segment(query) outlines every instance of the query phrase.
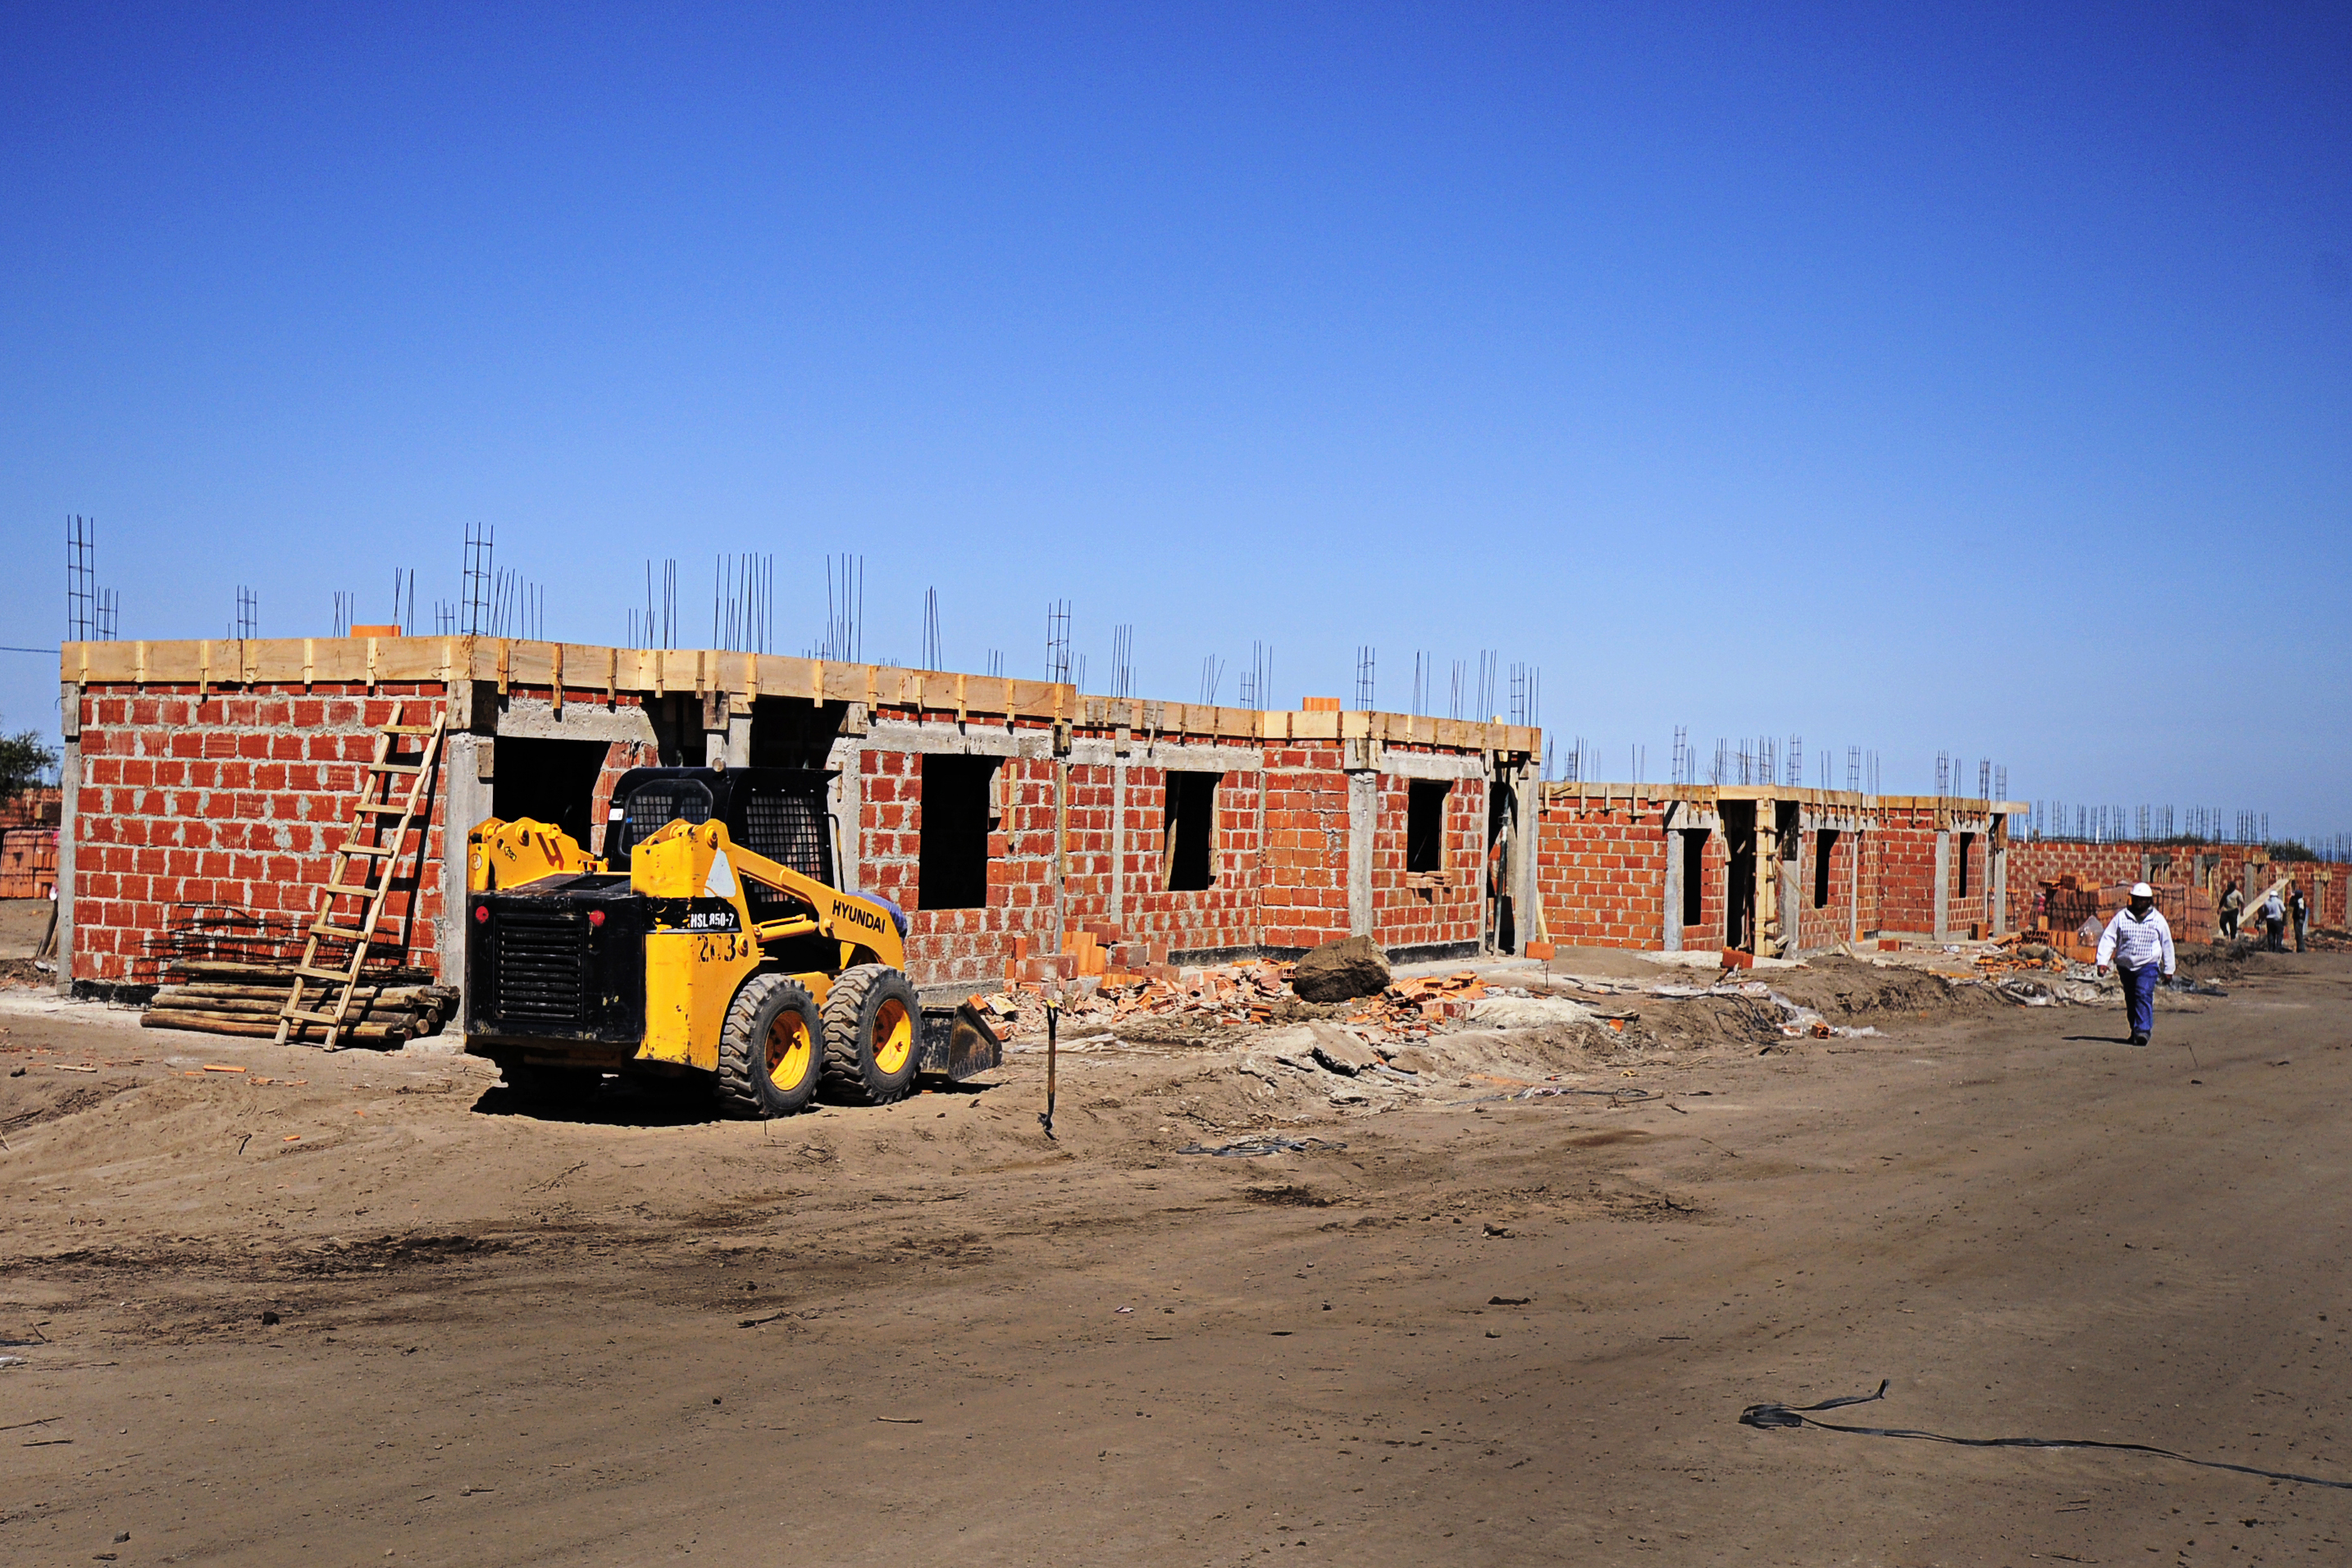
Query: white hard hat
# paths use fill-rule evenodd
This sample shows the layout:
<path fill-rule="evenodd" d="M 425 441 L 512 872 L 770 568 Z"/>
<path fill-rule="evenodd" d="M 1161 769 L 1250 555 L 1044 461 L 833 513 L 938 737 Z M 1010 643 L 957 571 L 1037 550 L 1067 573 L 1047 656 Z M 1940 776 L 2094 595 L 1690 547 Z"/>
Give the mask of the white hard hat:
<path fill-rule="evenodd" d="M 2134 883 L 2130 890 L 2131 896 L 2137 899 L 2141 898 L 2153 899 L 2155 895 L 2154 890 L 2148 883 L 2142 881 Z"/>

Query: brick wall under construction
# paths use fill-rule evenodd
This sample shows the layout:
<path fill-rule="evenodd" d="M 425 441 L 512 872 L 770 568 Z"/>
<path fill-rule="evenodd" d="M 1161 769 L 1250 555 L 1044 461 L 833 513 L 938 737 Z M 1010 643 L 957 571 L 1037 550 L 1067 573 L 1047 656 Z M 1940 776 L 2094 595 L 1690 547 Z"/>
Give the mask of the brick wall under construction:
<path fill-rule="evenodd" d="M 68 644 L 69 941 L 71 984 L 100 988 L 153 984 L 153 956 L 194 910 L 226 909 L 289 934 L 308 921 L 350 818 L 376 734 L 399 701 L 453 713 L 421 853 L 413 840 L 387 906 L 399 959 L 443 975 L 463 943 L 448 916 L 462 871 L 462 830 L 489 814 L 538 749 L 573 747 L 586 761 L 592 803 L 553 802 L 529 814 L 565 813 L 594 850 L 614 784 L 628 766 L 761 759 L 832 767 L 846 881 L 898 901 L 909 916 L 908 965 L 919 984 L 978 983 L 1074 968 L 1071 934 L 1087 931 L 1127 965 L 1238 951 L 1297 952 L 1362 926 L 1391 951 L 1462 953 L 1481 939 L 1486 779 L 1497 758 L 1521 767 L 1540 745 L 1534 730 L 1381 714 L 1254 711 L 1081 697 L 1068 687 L 757 656 L 456 639 L 367 637 L 268 644 Z M 924 770 L 948 756 L 984 764 L 989 792 L 983 878 L 936 909 L 925 901 Z M 1412 779 L 1449 770 L 1437 876 L 1406 868 Z M 1171 854 L 1171 828 L 1192 857 Z"/>
<path fill-rule="evenodd" d="M 2027 840 L 2013 846 L 2009 895 L 2011 924 L 2017 929 L 2029 928 L 2036 915 L 2032 902 L 2038 884 L 2071 875 L 2095 887 L 2146 881 L 2192 885 L 2209 893 L 2217 907 L 2227 884 L 2234 880 L 2250 901 L 2280 879 L 2292 878 L 2302 887 L 2311 906 L 2311 924 L 2342 930 L 2348 924 L 2347 896 L 2352 894 L 2352 878 L 2344 865 L 2325 862 L 2276 860 L 2260 846 L 2187 843 L 2095 843 L 2064 840 Z"/>
<path fill-rule="evenodd" d="M 99 983 L 152 984 L 142 960 L 196 910 L 227 908 L 255 912 L 283 931 L 310 913 L 348 823 L 380 725 L 389 723 L 402 699 L 437 700 L 438 691 L 410 686 L 368 692 L 340 688 L 215 694 L 89 691 L 84 696 L 79 726 L 79 779 L 74 800 L 74 978 Z M 412 856 L 387 900 L 387 914 L 430 943 L 444 903 L 437 791 L 423 863 Z"/>
<path fill-rule="evenodd" d="M 1675 900 L 1676 946 L 1690 951 L 1723 946 L 1734 934 L 1727 922 L 1735 853 L 1723 827 L 1724 811 L 1749 811 L 1780 838 L 1768 862 L 1760 843 L 1748 876 L 1771 878 L 1775 912 L 1797 952 L 1817 951 L 1859 936 L 1992 933 L 2002 911 L 1994 879 L 1995 821 L 1985 803 L 1918 797 L 1869 797 L 1829 792 L 1789 791 L 1785 798 L 1759 789 L 1590 784 L 1546 785 L 1537 846 L 1537 878 L 1549 939 L 1556 944 L 1657 949 L 1666 944 L 1669 898 Z M 1679 837 L 1682 883 L 1671 882 L 1675 835 Z M 1937 923 L 1938 837 L 1943 870 L 1942 924 Z"/>
<path fill-rule="evenodd" d="M 443 973 L 457 951 L 446 886 L 460 875 L 445 827 L 454 800 L 462 827 L 488 815 L 541 749 L 571 747 L 590 805 L 554 801 L 596 849 L 614 784 L 629 766 L 761 760 L 833 768 L 845 881 L 894 900 L 910 917 L 909 964 L 919 983 L 982 984 L 1101 965 L 1128 968 L 1238 952 L 1295 952 L 1360 929 L 1405 957 L 1466 955 L 1505 930 L 1515 943 L 1699 949 L 1724 944 L 1734 858 L 1718 814 L 1730 804 L 1794 835 L 1761 866 L 1798 952 L 1883 933 L 1962 936 L 2028 924 L 2036 880 L 2063 873 L 2128 881 L 2177 858 L 2171 878 L 2265 883 L 2281 869 L 2246 848 L 2013 843 L 1998 875 L 1999 819 L 1986 802 L 1816 792 L 1527 783 L 1541 737 L 1531 729 L 1323 710 L 1265 713 L 1082 697 L 1066 686 L 739 655 L 444 639 L 364 639 L 255 645 L 68 645 L 70 796 L 55 874 L 66 879 L 71 981 L 97 986 L 152 983 L 145 961 L 189 910 L 230 909 L 290 933 L 313 912 L 376 734 L 399 700 L 454 714 L 421 856 L 411 850 L 389 903 L 404 961 Z M 961 802 L 933 828 L 982 840 L 982 869 L 946 896 L 925 851 L 927 775 L 963 779 Z M 2319 924 L 2346 924 L 2342 868 L 2313 864 L 2301 872 Z M 1488 902 L 1490 875 L 1507 879 L 1511 907 Z M 1489 854 L 1498 829 L 1520 863 Z"/>

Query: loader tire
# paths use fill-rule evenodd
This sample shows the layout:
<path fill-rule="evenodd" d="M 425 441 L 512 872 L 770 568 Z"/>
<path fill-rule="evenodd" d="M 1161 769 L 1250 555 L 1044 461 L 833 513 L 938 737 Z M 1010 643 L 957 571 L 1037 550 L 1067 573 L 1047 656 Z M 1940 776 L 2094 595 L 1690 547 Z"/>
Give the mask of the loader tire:
<path fill-rule="evenodd" d="M 845 969 L 833 984 L 825 1005 L 824 1083 L 828 1096 L 855 1103 L 883 1106 L 903 1098 L 914 1085 L 920 1043 L 921 1017 L 918 994 L 903 973 L 886 965 L 869 964 Z"/>
<path fill-rule="evenodd" d="M 798 984 L 779 974 L 754 974 L 739 987 L 722 1026 L 714 1085 L 715 1097 L 721 1114 L 735 1119 L 766 1119 L 792 1114 L 804 1109 L 815 1096 L 824 1048 L 824 1021 L 811 994 Z"/>

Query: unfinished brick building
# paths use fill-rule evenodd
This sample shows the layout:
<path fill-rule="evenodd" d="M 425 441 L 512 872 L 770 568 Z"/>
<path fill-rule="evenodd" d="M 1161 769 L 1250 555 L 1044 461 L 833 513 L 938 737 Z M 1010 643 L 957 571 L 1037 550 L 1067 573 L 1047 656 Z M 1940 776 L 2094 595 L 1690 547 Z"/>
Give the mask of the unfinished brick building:
<path fill-rule="evenodd" d="M 2233 880 L 2252 901 L 2275 883 L 2290 879 L 2304 890 L 2310 905 L 2310 924 L 2341 930 L 2352 924 L 2352 891 L 2343 865 L 2315 860 L 2280 860 L 2264 846 L 2182 842 L 2094 842 L 2046 840 L 2021 842 L 2015 848 L 2021 883 L 2011 890 L 2010 921 L 2013 930 L 2027 927 L 2034 917 L 2033 900 L 2037 885 L 2068 874 L 2099 885 L 2139 881 L 2195 887 L 2216 900 Z M 2248 909 L 2247 924 L 2255 924 L 2255 912 Z"/>
<path fill-rule="evenodd" d="M 1543 928 L 1533 935 L 1559 945 L 1620 946 L 1667 952 L 1726 948 L 1791 957 L 1864 936 L 1987 936 L 2008 929 L 2008 815 L 2021 806 L 1974 799 L 1879 795 L 1787 787 L 1552 783 L 1541 786 L 1535 856 Z"/>
<path fill-rule="evenodd" d="M 1120 968 L 1248 952 L 1289 953 L 1360 931 L 1404 957 L 1465 956 L 1511 940 L 1509 911 L 1528 905 L 1515 826 L 1532 815 L 1539 733 L 1528 728 L 1369 712 L 1272 711 L 1087 697 L 1066 685 L 706 650 L 647 650 L 483 638 L 356 637 L 234 642 L 75 643 L 63 648 L 67 814 L 60 840 L 62 979 L 83 993 L 146 986 L 174 927 L 229 911 L 286 931 L 308 919 L 349 818 L 380 725 L 448 713 L 421 855 L 412 843 L 386 907 L 397 958 L 458 981 L 464 831 L 490 816 L 549 820 L 597 848 L 613 785 L 628 768 L 653 764 L 828 768 L 843 881 L 890 898 L 909 914 L 908 966 L 919 985 L 970 987 L 1070 970 L 1082 931 Z"/>
<path fill-rule="evenodd" d="M 1856 938 L 1989 936 L 2032 924 L 2035 882 L 2057 875 L 2264 886 L 2282 871 L 2252 847 L 2011 843 L 2007 826 L 2019 803 L 1762 787 L 1540 783 L 1535 729 L 1373 712 L 1273 711 L 1088 697 L 1066 685 L 709 650 L 647 650 L 480 638 L 353 637 L 268 641 L 68 644 L 63 650 L 66 803 L 57 851 L 61 981 L 87 993 L 147 986 L 176 929 L 224 919 L 293 932 L 313 911 L 381 724 L 446 711 L 451 728 L 429 794 L 429 828 L 395 879 L 387 954 L 457 982 L 462 946 L 450 890 L 462 885 L 464 830 L 491 816 L 552 821 L 596 849 L 614 784 L 632 766 L 695 764 L 827 768 L 842 880 L 890 899 L 909 914 L 908 966 L 920 985 L 969 988 L 1070 973 L 1094 947 L 1111 969 L 1303 950 L 1339 935 L 1369 933 L 1402 960 L 1580 945 L 1799 955 Z M 2317 864 L 2303 879 L 2319 924 L 2346 923 L 2344 879 Z"/>

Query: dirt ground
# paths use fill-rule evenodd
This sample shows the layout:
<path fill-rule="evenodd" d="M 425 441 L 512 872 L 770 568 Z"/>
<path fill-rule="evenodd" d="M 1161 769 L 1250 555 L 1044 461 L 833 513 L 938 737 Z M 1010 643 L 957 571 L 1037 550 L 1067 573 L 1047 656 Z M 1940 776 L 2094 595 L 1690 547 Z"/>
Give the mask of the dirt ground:
<path fill-rule="evenodd" d="M 1851 962 L 1773 973 L 1773 987 L 1863 1037 L 1783 1037 L 1776 1004 L 1570 992 L 1625 1016 L 1571 1027 L 1452 1037 L 1348 1079 L 1271 1047 L 1088 1043 L 1062 1056 L 1055 1140 L 1042 1134 L 1043 1057 L 1023 1050 L 981 1089 L 749 1125 L 615 1087 L 568 1119 L 524 1114 L 485 1064 L 429 1051 L 328 1054 L 137 1029 L 125 1014 L 0 994 L 0 1341 L 2 1559 L 11 1563 L 642 1563 L 706 1556 L 764 1563 L 2237 1563 L 2347 1561 L 2352 1494 L 2120 1452 L 1978 1448 L 1738 1425 L 1743 1406 L 1888 1390 L 1885 1401 L 1822 1418 L 1951 1434 L 2143 1442 L 2229 1463 L 2352 1480 L 2347 1229 L 2352 1222 L 2352 957 L 2249 960 L 2216 998 L 2168 998 L 2151 1049 L 2131 1049 L 2113 1012 L 2010 1005 Z M 1257 1159 L 1179 1152 L 1272 1131 L 1307 1147 Z"/>

